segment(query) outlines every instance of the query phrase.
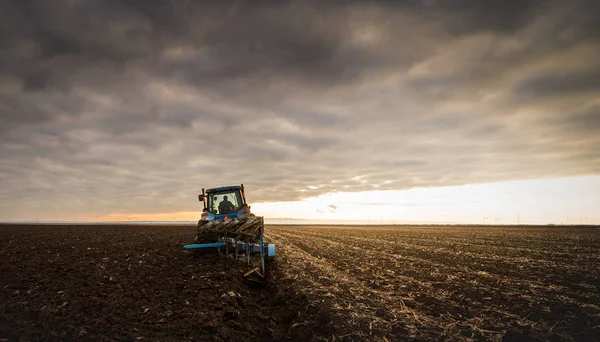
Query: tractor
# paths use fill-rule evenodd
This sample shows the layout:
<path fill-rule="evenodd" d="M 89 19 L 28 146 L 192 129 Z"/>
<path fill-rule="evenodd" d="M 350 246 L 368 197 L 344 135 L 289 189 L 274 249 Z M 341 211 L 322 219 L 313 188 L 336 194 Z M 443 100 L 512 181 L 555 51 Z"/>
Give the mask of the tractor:
<path fill-rule="evenodd" d="M 275 244 L 264 244 L 264 218 L 252 214 L 245 198 L 244 184 L 239 186 L 229 186 L 207 189 L 202 188 L 202 193 L 198 195 L 199 201 L 203 203 L 201 218 L 198 222 L 197 234 L 195 238 L 194 244 L 184 245 L 184 249 L 201 249 L 216 248 L 218 252 L 236 260 L 246 262 L 250 269 L 244 275 L 245 279 L 261 282 L 266 278 L 265 259 L 275 257 Z"/>

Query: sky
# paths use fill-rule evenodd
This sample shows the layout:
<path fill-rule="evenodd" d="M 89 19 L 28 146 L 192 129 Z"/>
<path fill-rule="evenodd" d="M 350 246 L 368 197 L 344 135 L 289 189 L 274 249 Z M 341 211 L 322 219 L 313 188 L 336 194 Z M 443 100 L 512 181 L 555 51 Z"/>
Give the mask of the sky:
<path fill-rule="evenodd" d="M 416 1 L 190 1 L 42 0 L 38 1 L 0 1 L 0 220 L 193 220 L 201 209 L 196 197 L 201 188 L 244 183 L 254 211 L 268 216 L 314 219 L 476 223 L 501 217 L 502 222 L 600 222 L 600 58 L 600 2 L 593 0 L 553 1 Z"/>

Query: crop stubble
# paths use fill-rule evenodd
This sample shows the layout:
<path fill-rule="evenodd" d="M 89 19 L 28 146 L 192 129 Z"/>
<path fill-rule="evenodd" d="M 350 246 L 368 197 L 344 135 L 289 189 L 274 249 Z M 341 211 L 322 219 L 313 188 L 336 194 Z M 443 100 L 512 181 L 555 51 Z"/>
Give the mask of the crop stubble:
<path fill-rule="evenodd" d="M 338 334 L 361 338 L 388 340 L 410 337 L 417 339 L 546 340 L 593 340 L 600 333 L 599 256 L 600 229 L 554 228 L 426 227 L 307 227 L 279 226 L 269 229 L 270 236 L 281 245 L 285 254 L 294 256 L 291 267 L 280 265 L 282 270 L 295 269 L 290 276 L 299 279 L 306 278 L 305 291 L 314 302 L 329 297 L 328 307 L 334 308 L 332 314 L 340 322 Z"/>

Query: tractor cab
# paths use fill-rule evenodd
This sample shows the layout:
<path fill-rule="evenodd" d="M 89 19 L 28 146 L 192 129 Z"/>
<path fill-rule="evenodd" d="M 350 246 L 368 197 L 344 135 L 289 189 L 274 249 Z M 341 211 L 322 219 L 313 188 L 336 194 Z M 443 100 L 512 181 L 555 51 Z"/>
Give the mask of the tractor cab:
<path fill-rule="evenodd" d="M 246 203 L 243 184 L 240 186 L 228 186 L 204 190 L 202 188 L 202 194 L 199 195 L 199 201 L 203 202 L 204 207 L 201 218 L 204 221 L 219 220 L 227 218 L 237 218 L 250 213 L 248 205 Z"/>

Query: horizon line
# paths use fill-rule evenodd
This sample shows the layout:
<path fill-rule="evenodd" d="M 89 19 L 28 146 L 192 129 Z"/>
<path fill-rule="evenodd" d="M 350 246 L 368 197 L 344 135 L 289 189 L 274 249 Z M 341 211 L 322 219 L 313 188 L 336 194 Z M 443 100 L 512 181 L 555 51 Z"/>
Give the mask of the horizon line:
<path fill-rule="evenodd" d="M 591 224 L 581 223 L 577 224 L 551 223 L 542 224 L 538 223 L 510 223 L 502 224 L 465 223 L 423 222 L 386 223 L 376 222 L 368 223 L 368 220 L 322 220 L 300 219 L 271 219 L 269 220 L 286 221 L 289 223 L 273 223 L 265 222 L 265 225 L 308 225 L 331 226 L 350 226 L 354 225 L 373 226 L 457 226 L 500 227 L 518 227 L 535 226 L 554 227 L 558 226 L 567 227 L 600 227 L 598 224 Z M 135 221 L 95 221 L 73 220 L 22 220 L 4 221 L 0 220 L 0 225 L 8 225 L 12 224 L 19 225 L 33 225 L 37 224 L 42 225 L 72 224 L 93 225 L 116 225 L 120 224 L 131 225 L 174 225 L 178 224 L 195 225 L 198 221 L 176 221 L 178 220 L 162 221 L 145 220 Z M 288 221 L 303 221 L 305 222 L 292 223 Z M 331 221 L 329 222 L 321 222 L 323 221 Z"/>

